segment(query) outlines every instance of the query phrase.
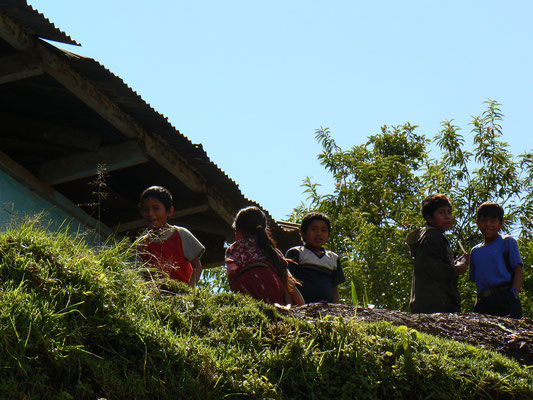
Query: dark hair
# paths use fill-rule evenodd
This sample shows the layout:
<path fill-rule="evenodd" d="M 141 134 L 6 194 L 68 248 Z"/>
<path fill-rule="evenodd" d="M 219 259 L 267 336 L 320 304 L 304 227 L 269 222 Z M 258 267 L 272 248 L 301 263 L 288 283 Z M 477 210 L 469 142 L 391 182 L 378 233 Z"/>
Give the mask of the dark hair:
<path fill-rule="evenodd" d="M 139 208 L 141 208 L 143 201 L 148 198 L 153 198 L 159 200 L 165 207 L 168 212 L 173 205 L 173 199 L 171 194 L 169 190 L 161 186 L 151 186 L 143 191 L 140 197 L 139 204 Z"/>
<path fill-rule="evenodd" d="M 332 228 L 331 220 L 328 216 L 321 212 L 310 212 L 304 216 L 301 222 L 300 231 L 305 234 L 310 225 L 314 220 L 318 220 L 323 221 L 327 224 L 329 232 L 331 233 L 331 226 Z"/>
<path fill-rule="evenodd" d="M 496 217 L 501 222 L 503 222 L 504 216 L 504 211 L 503 207 L 499 204 L 493 201 L 486 201 L 480 205 L 477 211 L 477 221 L 482 217 Z"/>
<path fill-rule="evenodd" d="M 256 238 L 259 246 L 263 251 L 266 257 L 275 267 L 283 283 L 287 286 L 287 279 L 288 275 L 287 268 L 287 262 L 281 255 L 277 249 L 275 241 L 272 238 L 268 229 L 266 216 L 262 210 L 255 206 L 252 206 L 241 209 L 236 215 L 233 226 L 236 231 L 240 231 L 247 236 L 251 236 Z"/>
<path fill-rule="evenodd" d="M 443 194 L 437 193 L 438 194 L 433 194 L 425 198 L 422 202 L 422 213 L 423 217 L 429 216 L 433 217 L 434 212 L 439 208 L 445 206 L 452 207 L 450 200 L 447 196 Z"/>

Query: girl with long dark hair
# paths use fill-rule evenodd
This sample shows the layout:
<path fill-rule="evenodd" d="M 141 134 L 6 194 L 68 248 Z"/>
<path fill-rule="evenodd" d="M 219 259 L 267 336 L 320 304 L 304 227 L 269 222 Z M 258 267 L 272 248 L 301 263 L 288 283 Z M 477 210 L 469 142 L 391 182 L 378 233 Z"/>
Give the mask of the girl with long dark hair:
<path fill-rule="evenodd" d="M 235 218 L 234 225 L 236 240 L 226 251 L 226 265 L 231 291 L 245 293 L 271 304 L 294 304 L 298 305 L 305 304 L 302 297 L 295 285 L 295 281 L 290 274 L 287 267 L 287 262 L 276 246 L 268 231 L 266 217 L 262 210 L 252 206 L 240 210 Z"/>

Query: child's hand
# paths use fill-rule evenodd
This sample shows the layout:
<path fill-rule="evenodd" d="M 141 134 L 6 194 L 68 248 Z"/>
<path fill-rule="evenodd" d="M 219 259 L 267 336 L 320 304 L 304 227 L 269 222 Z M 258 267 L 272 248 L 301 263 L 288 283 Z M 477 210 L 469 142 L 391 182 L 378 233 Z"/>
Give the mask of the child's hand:
<path fill-rule="evenodd" d="M 460 275 L 465 274 L 468 268 L 468 265 L 466 264 L 457 264 L 456 267 L 457 268 Z"/>
<path fill-rule="evenodd" d="M 460 275 L 464 274 L 467 270 L 469 265 L 470 255 L 467 253 L 465 253 L 457 260 L 455 265 Z"/>
<path fill-rule="evenodd" d="M 456 266 L 459 264 L 464 264 L 469 265 L 470 258 L 470 254 L 469 253 L 465 253 L 458 258 L 455 261 Z"/>

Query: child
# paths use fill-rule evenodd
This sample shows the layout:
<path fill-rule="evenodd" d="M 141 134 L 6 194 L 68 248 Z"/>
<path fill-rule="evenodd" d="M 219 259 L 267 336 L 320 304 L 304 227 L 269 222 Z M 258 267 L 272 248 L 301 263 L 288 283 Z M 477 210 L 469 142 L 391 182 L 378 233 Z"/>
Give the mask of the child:
<path fill-rule="evenodd" d="M 456 263 L 449 243 L 444 233 L 452 228 L 453 221 L 452 208 L 449 198 L 442 194 L 434 194 L 425 198 L 422 203 L 422 214 L 427 223 L 427 225 L 410 233 L 407 237 L 407 243 L 414 258 L 414 270 L 412 282 L 410 305 L 411 312 L 416 313 L 460 312 L 461 299 L 458 289 L 458 278 L 460 274 L 464 274 L 468 266 L 468 254 L 463 255 Z"/>
<path fill-rule="evenodd" d="M 140 258 L 152 268 L 160 271 L 159 275 L 163 275 L 189 284 L 193 288 L 199 280 L 202 270 L 200 259 L 205 250 L 204 246 L 185 228 L 169 225 L 168 218 L 174 213 L 173 200 L 169 190 L 160 186 L 153 186 L 148 188 L 141 194 L 139 206 L 142 216 L 148 224 L 148 232 L 139 239 Z"/>
<path fill-rule="evenodd" d="M 523 280 L 523 264 L 516 240 L 509 236 L 501 236 L 499 232 L 504 222 L 504 208 L 491 200 L 482 204 L 478 209 L 476 222 L 484 238 L 484 242 L 477 245 L 471 250 L 471 267 L 469 273 L 470 280 L 476 282 L 478 292 L 474 312 L 499 316 L 509 316 L 513 318 L 522 318 L 522 313 L 519 293 Z"/>
<path fill-rule="evenodd" d="M 247 207 L 239 211 L 234 222 L 236 241 L 226 250 L 226 262 L 228 278 L 232 291 L 248 294 L 255 298 L 271 304 L 277 303 L 281 305 L 292 303 L 298 305 L 305 304 L 298 290 L 294 285 L 294 280 L 288 272 L 287 263 L 271 238 L 267 229 L 266 215 L 257 207 Z"/>
<path fill-rule="evenodd" d="M 330 237 L 331 229 L 331 220 L 325 214 L 318 212 L 311 212 L 302 219 L 300 231 L 305 245 L 291 248 L 286 252 L 286 258 L 290 260 L 289 269 L 297 280 L 302 283 L 300 290 L 306 303 L 325 301 L 332 303 L 340 303 L 338 285 L 346 280 L 338 255 L 322 247 Z"/>

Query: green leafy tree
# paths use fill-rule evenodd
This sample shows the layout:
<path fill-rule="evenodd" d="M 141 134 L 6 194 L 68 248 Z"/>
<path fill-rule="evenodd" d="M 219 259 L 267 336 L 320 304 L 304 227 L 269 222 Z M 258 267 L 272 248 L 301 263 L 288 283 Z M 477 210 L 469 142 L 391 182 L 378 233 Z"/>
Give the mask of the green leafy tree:
<path fill-rule="evenodd" d="M 316 186 L 308 178 L 303 182 L 310 201 L 309 206 L 302 205 L 296 209 L 292 219 L 297 220 L 311 209 L 318 209 L 329 215 L 334 221 L 334 229 L 329 246 L 345 256 L 344 264 L 350 285 L 340 289 L 343 297 L 352 297 L 351 288 L 372 303 L 391 308 L 400 308 L 408 302 L 410 274 L 404 272 L 411 268 L 407 249 L 403 242 L 412 220 L 417 218 L 419 197 L 423 187 L 423 181 L 416 171 L 427 162 L 426 139 L 415 133 L 416 126 L 407 125 L 392 127 L 384 126 L 379 134 L 370 137 L 366 143 L 344 151 L 335 142 L 328 129 L 317 129 L 316 136 L 323 149 L 318 158 L 328 171 L 332 173 L 335 183 L 335 194 L 320 196 Z"/>
<path fill-rule="evenodd" d="M 501 125 L 503 115 L 497 102 L 488 99 L 486 110 L 479 116 L 472 117 L 470 137 L 472 144 L 469 150 L 466 145 L 467 141 L 453 121 L 442 121 L 442 128 L 431 141 L 416 133 L 416 126 L 409 124 L 382 128 L 380 133 L 369 137 L 367 143 L 344 150 L 338 146 L 327 127 L 316 130 L 316 138 L 323 147 L 318 159 L 332 175 L 335 185 L 334 193 L 325 195 L 319 194 L 318 185 L 306 177 L 303 184 L 309 202 L 296 207 L 291 217 L 296 222 L 309 210 L 321 210 L 335 221 L 329 247 L 344 255 L 348 283 L 341 288 L 341 295 L 347 298 L 354 297 L 352 291 L 364 293 L 368 301 L 382 307 L 407 309 L 409 296 L 412 264 L 405 241 L 407 233 L 424 222 L 420 213 L 420 203 L 427 194 L 439 192 L 448 194 L 452 199 L 456 223 L 449 235 L 454 250 L 460 255 L 459 241 L 468 249 L 482 240 L 475 223 L 475 215 L 478 205 L 487 200 L 497 201 L 506 208 L 506 231 L 519 239 L 526 269 L 530 258 L 533 217 L 533 155 L 529 152 L 513 158 L 508 144 L 501 140 L 503 133 Z M 466 309 L 471 309 L 475 291 L 474 286 L 463 278 L 460 283 Z M 531 295 L 529 280 L 524 286 L 523 304 L 527 314 L 532 314 Z M 438 158 L 432 158 L 428 146 L 433 142 L 439 151 Z"/>

